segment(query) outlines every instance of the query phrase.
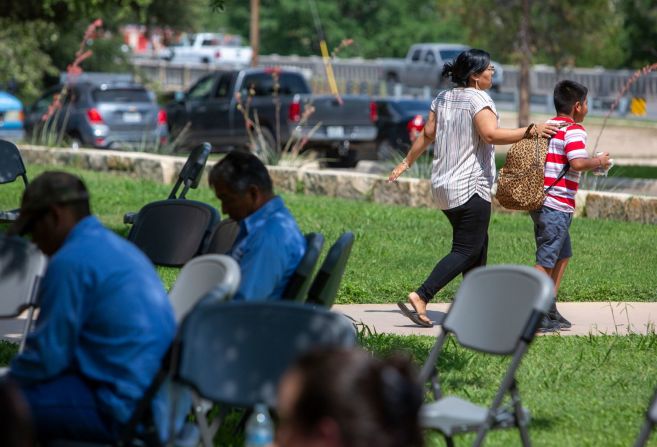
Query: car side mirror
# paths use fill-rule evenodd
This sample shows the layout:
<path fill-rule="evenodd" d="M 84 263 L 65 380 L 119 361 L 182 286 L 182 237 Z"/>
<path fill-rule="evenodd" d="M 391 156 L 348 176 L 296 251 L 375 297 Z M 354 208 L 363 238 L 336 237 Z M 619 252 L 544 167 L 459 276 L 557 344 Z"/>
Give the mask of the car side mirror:
<path fill-rule="evenodd" d="M 184 102 L 186 96 L 184 92 L 180 91 L 176 91 L 174 94 L 174 100 L 177 102 Z"/>

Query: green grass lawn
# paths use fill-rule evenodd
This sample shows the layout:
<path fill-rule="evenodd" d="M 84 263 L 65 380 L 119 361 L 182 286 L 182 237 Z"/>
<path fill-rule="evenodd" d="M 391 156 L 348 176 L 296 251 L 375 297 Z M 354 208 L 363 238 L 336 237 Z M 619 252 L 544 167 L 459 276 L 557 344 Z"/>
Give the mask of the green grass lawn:
<path fill-rule="evenodd" d="M 630 446 L 638 433 L 644 413 L 657 383 L 657 334 L 646 336 L 538 337 L 530 348 L 518 373 L 519 388 L 524 404 L 531 412 L 530 435 L 535 446 L 575 447 L 598 446 L 612 447 Z M 473 354 L 450 343 L 439 365 L 445 393 L 466 397 L 480 404 L 486 404 L 490 402 L 507 364 L 504 359 Z M 405 337 L 382 334 L 371 334 L 361 339 L 362 346 L 378 355 L 384 356 L 393 351 L 407 351 L 417 364 L 421 365 L 434 341 L 432 337 L 409 336 Z M 485 445 L 502 447 L 521 445 L 516 430 L 490 432 Z M 233 414 L 221 431 L 217 445 L 238 447 L 242 445 L 242 437 L 232 433 L 240 416 Z M 0 364 L 5 365 L 15 352 L 16 346 L 5 342 L 0 342 Z M 442 438 L 429 433 L 427 446 L 443 446 Z M 456 446 L 470 445 L 473 440 L 472 436 L 456 437 Z"/>
<path fill-rule="evenodd" d="M 418 286 L 430 272 L 437 261 L 448 252 L 451 242 L 451 227 L 442 213 L 436 210 L 382 205 L 373 203 L 299 194 L 283 194 L 285 200 L 296 217 L 303 232 L 319 231 L 325 235 L 327 242 L 325 249 L 344 231 L 353 231 L 357 237 L 338 298 L 338 303 L 394 303 Z M 657 277 L 654 273 L 657 265 L 657 227 L 645 224 L 576 218 L 571 229 L 574 254 L 564 278 L 559 299 L 565 301 L 652 301 L 657 300 Z M 171 187 L 153 182 L 103 173 L 73 170 L 84 178 L 91 192 L 93 211 L 109 226 L 122 235 L 127 235 L 129 227 L 121 222 L 125 211 L 135 211 L 148 202 L 165 198 Z M 531 265 L 534 261 L 534 245 L 531 219 L 523 214 L 493 214 L 490 228 L 489 264 L 511 263 Z M 10 184 L 0 188 L 0 208 L 5 209 L 17 206 L 21 185 Z M 198 190 L 192 190 L 187 197 L 220 206 L 207 185 L 201 185 Z M 460 282 L 460 277 L 438 294 L 437 300 L 450 302 Z M 178 269 L 158 268 L 165 283 L 169 288 L 175 280 Z M 28 171 L 33 178 L 45 168 L 29 165 Z"/>

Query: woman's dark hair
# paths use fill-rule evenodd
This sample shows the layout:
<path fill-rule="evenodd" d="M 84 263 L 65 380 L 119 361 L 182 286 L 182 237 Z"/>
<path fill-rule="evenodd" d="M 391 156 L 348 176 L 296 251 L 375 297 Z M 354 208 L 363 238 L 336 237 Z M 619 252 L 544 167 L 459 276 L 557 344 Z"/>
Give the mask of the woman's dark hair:
<path fill-rule="evenodd" d="M 554 103 L 557 113 L 566 114 L 570 114 L 576 102 L 583 103 L 586 98 L 589 90 L 583 85 L 574 81 L 564 80 L 556 84 L 553 95 Z"/>
<path fill-rule="evenodd" d="M 423 438 L 419 425 L 418 416 L 423 397 L 422 387 L 416 382 L 414 370 L 408 359 L 399 356 L 381 360 L 362 350 L 329 349 L 310 352 L 299 359 L 293 369 L 300 374 L 300 386 L 298 398 L 291 412 L 290 419 L 296 428 L 309 434 L 327 417 L 335 421 L 340 429 L 341 437 L 345 447 L 419 447 L 423 445 Z"/>
<path fill-rule="evenodd" d="M 241 193 L 245 192 L 251 185 L 254 185 L 263 192 L 270 193 L 273 191 L 272 180 L 264 164 L 254 155 L 250 152 L 235 150 L 228 154 L 214 166 L 210 172 L 208 180 L 211 186 L 216 184 L 219 180 L 223 180 L 233 191 Z"/>
<path fill-rule="evenodd" d="M 442 77 L 446 78 L 450 78 L 452 82 L 461 87 L 467 87 L 469 79 L 471 75 L 481 73 L 489 67 L 490 63 L 490 54 L 484 50 L 476 49 L 470 49 L 459 54 L 452 62 L 448 62 L 444 64 L 442 72 Z"/>

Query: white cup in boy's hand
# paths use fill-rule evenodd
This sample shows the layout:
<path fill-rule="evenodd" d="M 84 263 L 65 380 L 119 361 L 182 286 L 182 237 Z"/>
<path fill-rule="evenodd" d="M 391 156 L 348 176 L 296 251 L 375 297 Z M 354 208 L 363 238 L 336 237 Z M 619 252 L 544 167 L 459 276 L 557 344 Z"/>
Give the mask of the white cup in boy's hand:
<path fill-rule="evenodd" d="M 592 173 L 597 176 L 606 176 L 611 168 L 614 164 L 613 159 L 609 158 L 609 154 L 605 152 L 597 152 L 596 157 L 600 159 L 601 163 L 600 167 L 594 169 Z"/>

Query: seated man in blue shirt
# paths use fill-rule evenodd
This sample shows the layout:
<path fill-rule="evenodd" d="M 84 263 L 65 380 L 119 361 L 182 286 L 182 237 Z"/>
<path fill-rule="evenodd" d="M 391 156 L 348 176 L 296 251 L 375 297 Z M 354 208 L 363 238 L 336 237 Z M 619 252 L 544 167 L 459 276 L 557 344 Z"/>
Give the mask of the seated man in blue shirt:
<path fill-rule="evenodd" d="M 222 213 L 238 222 L 240 227 L 237 237 L 228 254 L 240 264 L 242 281 L 233 299 L 259 301 L 280 299 L 287 283 L 305 253 L 306 242 L 295 221 L 281 198 L 273 194 L 272 181 L 266 168 L 256 156 L 247 152 L 233 151 L 215 165 L 209 175 L 209 183 L 217 198 L 221 201 Z"/>
<path fill-rule="evenodd" d="M 135 246 L 106 228 L 91 214 L 87 189 L 79 178 L 63 172 L 46 172 L 31 182 L 23 195 L 19 219 L 9 231 L 18 234 L 30 233 L 35 244 L 51 258 L 39 290 L 38 301 L 40 312 L 34 330 L 27 338 L 25 350 L 11 361 L 10 376 L 18 382 L 30 408 L 39 440 L 44 441 L 60 438 L 93 441 L 112 442 L 118 439 L 136 404 L 154 377 L 175 334 L 175 324 L 172 308 L 163 286 L 151 262 Z M 153 413 L 162 416 L 165 404 L 159 396 L 153 403 Z"/>

